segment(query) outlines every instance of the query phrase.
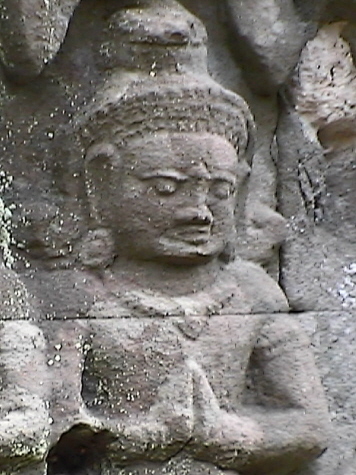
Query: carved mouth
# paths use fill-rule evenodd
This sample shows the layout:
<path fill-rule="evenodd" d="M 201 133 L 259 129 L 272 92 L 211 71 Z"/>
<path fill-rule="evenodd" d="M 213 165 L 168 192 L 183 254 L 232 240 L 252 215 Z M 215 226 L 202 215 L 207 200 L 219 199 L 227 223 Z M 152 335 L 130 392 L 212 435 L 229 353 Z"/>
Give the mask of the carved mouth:
<path fill-rule="evenodd" d="M 199 245 L 205 244 L 210 241 L 211 237 L 211 226 L 205 226 L 189 225 L 182 227 L 178 228 L 175 232 L 175 237 L 177 240 L 185 242 L 190 244 Z"/>

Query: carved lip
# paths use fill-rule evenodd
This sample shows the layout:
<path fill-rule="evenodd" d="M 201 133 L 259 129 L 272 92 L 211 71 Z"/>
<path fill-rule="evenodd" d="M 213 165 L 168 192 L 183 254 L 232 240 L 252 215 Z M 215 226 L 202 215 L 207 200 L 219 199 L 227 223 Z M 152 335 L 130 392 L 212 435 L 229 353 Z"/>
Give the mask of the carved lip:
<path fill-rule="evenodd" d="M 129 41 L 132 44 L 140 45 L 144 44 L 149 45 L 153 45 L 153 44 L 161 46 L 163 45 L 168 46 L 179 46 L 186 45 L 189 41 L 189 37 L 183 33 L 179 32 L 170 33 L 161 35 L 142 35 L 133 39 Z"/>
<path fill-rule="evenodd" d="M 185 225 L 187 226 L 177 228 L 175 231 L 175 238 L 182 241 L 192 244 L 199 245 L 207 243 L 211 238 L 211 227 L 206 225 L 200 226 L 202 225 Z"/>

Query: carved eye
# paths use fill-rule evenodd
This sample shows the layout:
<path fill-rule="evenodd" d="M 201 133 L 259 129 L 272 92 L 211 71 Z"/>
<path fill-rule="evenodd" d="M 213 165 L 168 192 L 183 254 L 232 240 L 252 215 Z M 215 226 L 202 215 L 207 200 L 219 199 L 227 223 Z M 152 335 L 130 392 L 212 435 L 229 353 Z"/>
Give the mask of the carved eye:
<path fill-rule="evenodd" d="M 177 181 L 173 179 L 166 177 L 160 177 L 154 179 L 154 188 L 158 194 L 166 196 L 170 195 L 176 192 L 178 185 Z"/>
<path fill-rule="evenodd" d="M 228 181 L 224 180 L 215 180 L 212 184 L 210 188 L 211 193 L 217 198 L 222 200 L 227 199 L 234 193 L 234 187 L 232 183 Z"/>

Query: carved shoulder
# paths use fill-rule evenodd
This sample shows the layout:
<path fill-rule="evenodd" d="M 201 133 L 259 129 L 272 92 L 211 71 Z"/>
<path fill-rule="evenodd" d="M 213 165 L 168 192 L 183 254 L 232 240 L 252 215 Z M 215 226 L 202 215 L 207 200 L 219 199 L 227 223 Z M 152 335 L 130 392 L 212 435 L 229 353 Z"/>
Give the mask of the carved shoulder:
<path fill-rule="evenodd" d="M 253 263 L 241 260 L 237 260 L 228 267 L 233 276 L 237 284 L 246 296 L 251 306 L 252 313 L 289 312 L 289 307 L 288 302 L 282 290 L 279 286 L 266 272 L 263 268 Z"/>

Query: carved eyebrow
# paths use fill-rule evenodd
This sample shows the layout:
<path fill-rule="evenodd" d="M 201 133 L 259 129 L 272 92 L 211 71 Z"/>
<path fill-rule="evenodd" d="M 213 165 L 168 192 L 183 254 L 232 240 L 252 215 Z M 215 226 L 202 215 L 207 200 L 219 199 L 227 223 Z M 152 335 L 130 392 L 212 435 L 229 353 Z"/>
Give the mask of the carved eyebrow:
<path fill-rule="evenodd" d="M 190 178 L 188 176 L 182 173 L 175 170 L 155 170 L 151 172 L 143 173 L 141 176 L 142 179 L 146 179 L 148 180 L 154 178 L 165 178 L 172 179 L 178 181 L 186 181 Z"/>

